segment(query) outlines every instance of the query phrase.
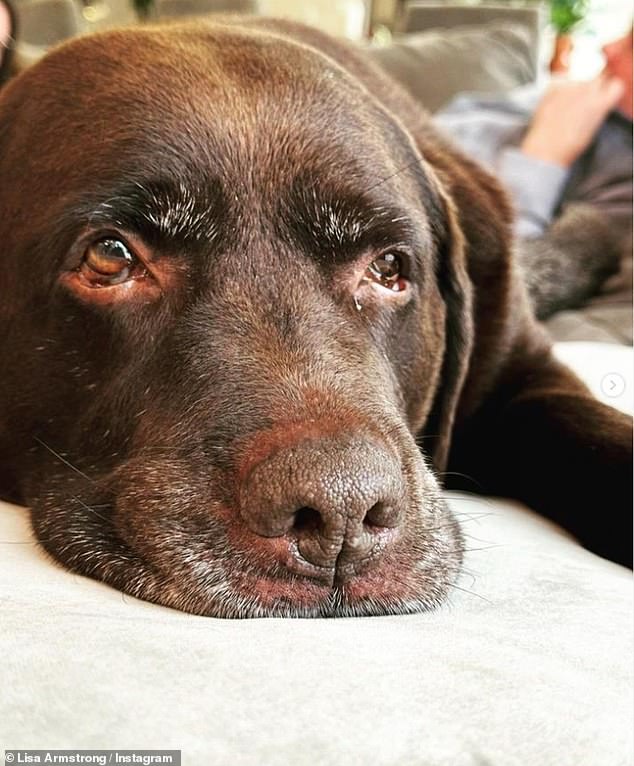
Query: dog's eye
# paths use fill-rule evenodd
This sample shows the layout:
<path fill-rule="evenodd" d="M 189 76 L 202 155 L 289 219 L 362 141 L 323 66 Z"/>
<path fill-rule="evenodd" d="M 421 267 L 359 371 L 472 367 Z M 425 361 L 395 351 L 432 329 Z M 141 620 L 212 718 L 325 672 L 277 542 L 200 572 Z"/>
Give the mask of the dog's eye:
<path fill-rule="evenodd" d="M 401 258 L 397 253 L 387 252 L 374 260 L 368 267 L 365 274 L 366 278 L 380 284 L 386 288 L 395 291 L 400 291 L 404 289 L 404 282 L 402 273 L 403 267 Z"/>
<path fill-rule="evenodd" d="M 86 249 L 81 266 L 82 275 L 94 284 L 103 286 L 110 285 L 116 285 L 129 279 L 138 265 L 138 260 L 121 240 L 113 238 L 104 238 L 94 242 Z"/>

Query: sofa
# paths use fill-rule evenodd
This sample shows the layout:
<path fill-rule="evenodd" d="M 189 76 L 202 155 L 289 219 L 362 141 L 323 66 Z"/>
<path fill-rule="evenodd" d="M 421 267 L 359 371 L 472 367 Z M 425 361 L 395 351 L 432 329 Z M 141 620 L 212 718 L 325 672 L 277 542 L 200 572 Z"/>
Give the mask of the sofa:
<path fill-rule="evenodd" d="M 181 763 L 192 766 L 628 766 L 634 762 L 632 676 L 633 615 L 631 573 L 582 549 L 567 533 L 513 501 L 448 492 L 448 499 L 462 523 L 468 543 L 464 571 L 446 604 L 432 612 L 406 616 L 327 620 L 219 620 L 190 615 L 132 599 L 102 584 L 65 571 L 46 556 L 32 538 L 27 509 L 0 503 L 1 652 L 0 745 L 7 749 L 168 749 L 181 751 Z M 493 25 L 486 28 L 434 31 L 398 42 L 397 48 L 377 50 L 372 55 L 395 58 L 412 73 L 419 97 L 433 109 L 452 96 L 452 89 L 505 89 L 535 76 L 533 48 L 523 27 Z M 557 355 L 578 372 L 601 400 L 632 413 L 632 349 L 613 340 L 607 343 L 571 342 L 556 345 Z M 460 50 L 463 56 L 462 81 L 458 76 Z"/>

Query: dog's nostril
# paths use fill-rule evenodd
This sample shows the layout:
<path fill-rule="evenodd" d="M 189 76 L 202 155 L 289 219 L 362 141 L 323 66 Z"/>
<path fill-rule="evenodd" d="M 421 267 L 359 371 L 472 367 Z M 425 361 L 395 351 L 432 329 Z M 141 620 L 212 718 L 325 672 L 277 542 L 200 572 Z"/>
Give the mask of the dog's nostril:
<path fill-rule="evenodd" d="M 407 489 L 399 460 L 387 448 L 355 435 L 340 434 L 335 438 L 305 439 L 278 450 L 252 467 L 240 484 L 240 516 L 250 531 L 263 538 L 279 538 L 269 545 L 270 554 L 293 570 L 290 562 L 299 562 L 302 568 L 306 562 L 320 568 L 346 570 L 351 577 L 364 560 L 371 566 L 399 538 L 398 532 L 407 504 Z"/>
<path fill-rule="evenodd" d="M 322 523 L 322 519 L 320 513 L 316 510 L 310 507 L 302 507 L 295 513 L 292 528 L 295 532 L 308 533 L 318 530 Z"/>
<path fill-rule="evenodd" d="M 397 509 L 390 504 L 382 502 L 376 502 L 369 510 L 366 514 L 363 520 L 363 525 L 370 528 L 381 527 L 395 527 L 398 523 L 399 515 Z"/>

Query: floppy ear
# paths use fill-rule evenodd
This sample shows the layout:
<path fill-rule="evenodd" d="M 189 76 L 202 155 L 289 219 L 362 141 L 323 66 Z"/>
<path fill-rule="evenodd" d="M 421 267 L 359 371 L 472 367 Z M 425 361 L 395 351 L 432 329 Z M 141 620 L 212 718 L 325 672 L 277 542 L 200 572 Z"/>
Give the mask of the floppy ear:
<path fill-rule="evenodd" d="M 430 454 L 436 472 L 442 472 L 446 468 L 456 411 L 468 370 L 473 344 L 472 285 L 467 271 L 465 239 L 458 223 L 456 211 L 452 202 L 444 192 L 439 191 L 440 201 L 444 208 L 444 225 L 436 234 L 439 244 L 438 262 L 436 271 L 439 287 L 446 307 L 445 326 L 445 344 L 440 383 L 424 429 L 426 451 Z"/>
<path fill-rule="evenodd" d="M 454 145 L 428 125 L 422 125 L 415 134 L 415 139 L 428 163 L 434 169 L 441 203 L 444 207 L 444 229 L 437 238 L 440 244 L 440 260 L 438 266 L 438 282 L 446 307 L 445 357 L 441 381 L 424 433 L 432 446 L 431 453 L 436 471 L 445 471 L 451 446 L 452 433 L 460 421 L 470 416 L 488 394 L 513 343 L 513 338 L 524 323 L 532 321 L 526 305 L 519 305 L 512 297 L 512 288 L 516 281 L 511 254 L 513 212 L 505 193 L 492 175 L 467 157 Z M 477 355 L 473 351 L 477 336 Z"/>

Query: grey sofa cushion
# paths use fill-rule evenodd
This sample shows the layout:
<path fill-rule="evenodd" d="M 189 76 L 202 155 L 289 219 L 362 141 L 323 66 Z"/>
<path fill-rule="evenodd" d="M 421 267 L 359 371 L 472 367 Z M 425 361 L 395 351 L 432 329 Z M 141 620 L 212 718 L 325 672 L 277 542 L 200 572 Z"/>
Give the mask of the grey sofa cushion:
<path fill-rule="evenodd" d="M 442 28 L 447 29 L 463 26 L 480 26 L 493 23 L 504 23 L 524 26 L 530 30 L 536 48 L 542 24 L 545 20 L 543 10 L 538 6 L 520 6 L 506 2 L 501 2 L 469 4 L 464 3 L 452 4 L 445 2 L 434 3 L 429 0 L 408 0 L 396 19 L 395 31 L 400 34 L 408 34 Z"/>
<path fill-rule="evenodd" d="M 420 33 L 402 36 L 386 47 L 369 47 L 367 51 L 371 58 L 402 84 L 430 111 L 436 111 L 458 93 L 468 91 L 499 93 L 533 81 L 536 75 L 535 54 L 531 32 L 526 26 L 500 23 L 476 27 L 460 27 L 453 29 L 438 29 Z"/>

